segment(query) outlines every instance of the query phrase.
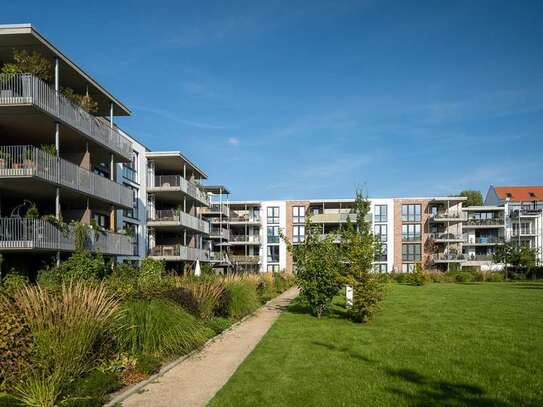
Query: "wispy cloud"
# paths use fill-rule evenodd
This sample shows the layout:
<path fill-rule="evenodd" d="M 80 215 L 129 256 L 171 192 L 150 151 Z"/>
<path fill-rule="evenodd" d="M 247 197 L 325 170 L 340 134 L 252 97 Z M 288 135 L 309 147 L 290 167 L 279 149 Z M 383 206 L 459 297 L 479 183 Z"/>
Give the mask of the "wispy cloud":
<path fill-rule="evenodd" d="M 151 108 L 143 106 L 135 106 L 134 108 L 145 112 L 150 113 L 163 118 L 177 123 L 188 127 L 192 127 L 196 128 L 212 130 L 223 130 L 227 128 L 226 126 L 209 123 L 205 122 L 201 122 L 190 120 L 184 119 L 172 112 L 160 109 Z"/>
<path fill-rule="evenodd" d="M 239 145 L 240 144 L 240 140 L 238 138 L 234 137 L 229 137 L 228 140 L 228 144 L 235 146 Z"/>

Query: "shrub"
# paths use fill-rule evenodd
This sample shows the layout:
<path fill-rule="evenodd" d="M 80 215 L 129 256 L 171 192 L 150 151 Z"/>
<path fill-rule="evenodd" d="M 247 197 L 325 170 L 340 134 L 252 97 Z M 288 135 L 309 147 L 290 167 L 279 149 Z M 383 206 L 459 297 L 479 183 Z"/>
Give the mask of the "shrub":
<path fill-rule="evenodd" d="M 281 293 L 286 290 L 286 285 L 281 273 L 275 272 L 271 275 L 273 275 L 274 286 L 276 294 L 277 293 Z"/>
<path fill-rule="evenodd" d="M 85 250 L 78 250 L 72 254 L 69 258 L 57 266 L 46 267 L 38 272 L 38 283 L 42 286 L 46 287 L 51 290 L 57 289 L 64 283 L 69 283 L 99 281 L 107 274 L 106 265 L 103 257 L 99 254 L 92 254 Z"/>
<path fill-rule="evenodd" d="M 63 285 L 61 295 L 56 295 L 38 286 L 24 288 L 17 292 L 13 297 L 15 307 L 25 319 L 29 326 L 32 333 L 35 355 L 34 364 L 42 375 L 33 377 L 35 388 L 47 388 L 57 380 L 61 382 L 85 372 L 89 370 L 93 361 L 94 348 L 98 340 L 108 328 L 114 317 L 118 304 L 117 300 L 108 294 L 103 284 L 93 285 L 82 283 Z"/>
<path fill-rule="evenodd" d="M 429 276 L 420 263 L 416 263 L 415 270 L 411 273 L 408 274 L 408 282 L 414 285 L 419 286 L 425 285 L 429 280 Z"/>
<path fill-rule="evenodd" d="M 155 299 L 151 300 L 132 300 L 124 304 L 117 323 L 116 338 L 119 350 L 129 352 L 134 355 L 145 353 L 159 355 L 168 357 L 182 355 L 200 346 L 206 341 L 209 331 L 193 317 L 172 301 L 164 299 Z"/>
<path fill-rule="evenodd" d="M 231 322 L 228 319 L 220 317 L 215 317 L 205 322 L 207 323 L 205 324 L 216 333 L 214 334 L 219 334 L 227 329 L 231 326 Z"/>
<path fill-rule="evenodd" d="M 99 407 L 103 406 L 104 402 L 103 398 L 91 397 L 71 397 L 64 400 L 58 405 L 61 407 Z"/>
<path fill-rule="evenodd" d="M 219 314 L 234 319 L 240 319 L 256 310 L 260 305 L 257 294 L 256 287 L 253 283 L 247 281 L 239 280 L 237 281 L 233 280 L 225 282 L 225 289 L 223 297 L 219 306 Z"/>
<path fill-rule="evenodd" d="M 8 299 L 4 298 L 0 303 L 0 382 L 11 389 L 17 379 L 23 376 L 28 372 L 31 365 L 32 338 L 30 330 L 23 317 L 10 303 Z"/>
<path fill-rule="evenodd" d="M 455 282 L 463 283 L 464 282 L 470 282 L 474 281 L 474 275 L 472 274 L 473 273 L 460 271 L 453 274 L 452 274 Z"/>
<path fill-rule="evenodd" d="M 2 279 L 1 284 L 1 291 L 6 294 L 10 295 L 21 288 L 28 284 L 28 278 L 24 275 L 17 273 L 13 272 L 8 274 Z"/>
<path fill-rule="evenodd" d="M 447 275 L 446 277 L 445 273 L 437 271 L 431 271 L 433 272 L 428 272 L 427 275 L 429 280 L 435 283 L 439 283 L 446 282 L 448 281 Z"/>
<path fill-rule="evenodd" d="M 35 51 L 31 53 L 25 50 L 13 50 L 13 63 L 7 63 L 2 67 L 1 72 L 5 74 L 24 73 L 30 73 L 36 76 L 46 82 L 50 81 L 52 77 L 52 69 L 51 62 L 41 54 Z"/>
<path fill-rule="evenodd" d="M 136 370 L 143 373 L 147 375 L 151 375 L 158 372 L 160 369 L 161 364 L 160 359 L 155 356 L 148 354 L 142 354 L 137 357 L 137 360 L 135 366 Z"/>
<path fill-rule="evenodd" d="M 407 273 L 399 272 L 394 272 L 392 273 L 391 274 L 391 278 L 398 283 L 406 283 L 408 279 L 408 277 Z"/>
<path fill-rule="evenodd" d="M 60 393 L 60 385 L 61 381 L 58 375 L 45 375 L 42 373 L 36 373 L 26 378 L 16 386 L 17 397 L 24 406 L 54 407 L 56 405 L 56 401 Z"/>
<path fill-rule="evenodd" d="M 260 298 L 262 303 L 264 303 L 270 300 L 276 296 L 276 292 L 275 287 L 274 280 L 273 276 L 269 273 L 263 273 L 258 283 L 257 288 L 257 292 Z"/>
<path fill-rule="evenodd" d="M 358 281 L 356 285 L 353 288 L 353 304 L 349 313 L 351 317 L 351 319 L 357 322 L 366 322 L 372 318 L 377 311 L 381 309 L 383 300 L 385 295 L 384 284 L 382 283 L 377 275 L 369 274 L 363 279 Z"/>
<path fill-rule="evenodd" d="M 85 376 L 77 379 L 71 383 L 66 392 L 70 397 L 70 399 L 63 401 L 62 406 L 71 399 L 93 398 L 99 401 L 103 404 L 107 395 L 112 392 L 119 389 L 122 385 L 117 376 L 113 373 L 95 369 Z M 72 404 L 76 401 L 73 400 L 68 402 Z"/>
<path fill-rule="evenodd" d="M 213 316 L 213 312 L 222 297 L 224 290 L 224 286 L 220 281 L 213 279 L 205 279 L 179 278 L 176 285 L 179 289 L 184 290 L 186 295 L 181 295 L 180 298 L 184 307 L 201 319 L 208 319 Z"/>
<path fill-rule="evenodd" d="M 151 258 L 147 257 L 142 261 L 139 269 L 138 278 L 138 282 L 143 285 L 147 285 L 155 283 L 160 280 L 165 273 L 165 263 L 161 261 L 155 260 Z"/>

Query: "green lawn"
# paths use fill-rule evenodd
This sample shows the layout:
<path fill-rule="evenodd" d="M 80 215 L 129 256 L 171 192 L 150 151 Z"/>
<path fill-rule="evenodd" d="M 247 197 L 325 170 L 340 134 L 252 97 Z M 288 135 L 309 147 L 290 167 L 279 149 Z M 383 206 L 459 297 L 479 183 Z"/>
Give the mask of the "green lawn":
<path fill-rule="evenodd" d="M 530 282 L 523 283 L 433 284 L 422 287 L 395 285 L 389 291 L 383 310 L 371 324 L 364 326 L 352 323 L 342 317 L 340 307 L 336 307 L 334 314 L 319 320 L 305 313 L 298 304 L 294 304 L 280 318 L 227 384 L 211 402 L 210 406 L 263 406 L 448 405 L 502 406 L 543 405 L 543 284 Z"/>

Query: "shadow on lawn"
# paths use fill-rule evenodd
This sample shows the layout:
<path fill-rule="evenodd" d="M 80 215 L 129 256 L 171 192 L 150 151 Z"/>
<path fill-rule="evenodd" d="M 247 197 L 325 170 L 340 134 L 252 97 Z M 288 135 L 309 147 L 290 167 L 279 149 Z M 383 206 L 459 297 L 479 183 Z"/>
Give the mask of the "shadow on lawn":
<path fill-rule="evenodd" d="M 510 284 L 509 286 L 510 288 L 519 289 L 530 289 L 539 290 L 543 289 L 543 284 L 539 283 L 531 283 L 525 282 L 527 283 L 520 283 Z"/>
<path fill-rule="evenodd" d="M 312 341 L 312 344 L 318 346 L 323 347 L 329 350 L 343 353 L 352 358 L 369 363 L 374 363 L 374 360 L 371 359 L 357 352 L 353 351 L 347 347 L 339 347 L 331 344 L 318 341 Z"/>
<path fill-rule="evenodd" d="M 484 390 L 480 387 L 467 384 L 451 383 L 426 377 L 411 369 L 385 369 L 385 372 L 392 377 L 401 379 L 418 387 L 415 393 L 409 392 L 399 388 L 388 388 L 389 391 L 395 394 L 400 394 L 408 400 L 410 405 L 421 406 L 435 405 L 450 406 L 464 405 L 485 407 L 488 406 L 507 407 L 513 405 L 484 395 Z"/>

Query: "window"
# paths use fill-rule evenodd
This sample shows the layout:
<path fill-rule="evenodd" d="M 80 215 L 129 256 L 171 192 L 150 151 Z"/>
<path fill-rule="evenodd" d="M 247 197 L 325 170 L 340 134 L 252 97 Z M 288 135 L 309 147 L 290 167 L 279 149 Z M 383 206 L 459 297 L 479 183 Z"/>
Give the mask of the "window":
<path fill-rule="evenodd" d="M 94 213 L 93 215 L 94 221 L 95 219 L 96 224 L 102 228 L 107 229 L 109 228 L 109 217 L 105 215 L 98 213 Z"/>
<path fill-rule="evenodd" d="M 301 225 L 297 225 L 293 226 L 293 240 L 292 238 L 293 243 L 296 243 L 303 242 L 305 238 L 305 226 Z"/>
<path fill-rule="evenodd" d="M 128 234 L 132 237 L 133 249 L 133 255 L 137 256 L 138 254 L 138 245 L 139 241 L 138 226 L 137 224 L 127 223 L 129 222 L 123 222 L 123 228 L 126 232 Z"/>
<path fill-rule="evenodd" d="M 420 241 L 421 239 L 421 224 L 405 224 L 403 225 L 402 226 L 402 240 L 405 241 Z"/>
<path fill-rule="evenodd" d="M 383 242 L 387 242 L 387 225 L 385 224 L 383 225 L 374 225 L 374 234 L 376 237 L 380 237 L 380 241 Z"/>
<path fill-rule="evenodd" d="M 527 235 L 531 233 L 530 223 L 528 222 L 521 222 L 520 225 L 520 234 L 523 235 Z M 513 224 L 512 222 L 512 232 L 513 236 L 518 236 L 519 234 L 519 224 L 518 222 L 514 222 Z"/>
<path fill-rule="evenodd" d="M 268 272 L 272 272 L 277 273 L 275 272 L 280 272 L 280 266 L 275 264 L 273 265 L 267 265 L 267 270 Z"/>
<path fill-rule="evenodd" d="M 122 173 L 124 178 L 136 183 L 138 182 L 137 170 L 138 166 L 138 153 L 135 151 L 133 151 L 131 163 L 124 163 L 122 169 Z"/>
<path fill-rule="evenodd" d="M 375 205 L 374 208 L 374 221 L 377 222 L 387 222 L 387 205 Z"/>
<path fill-rule="evenodd" d="M 374 272 L 379 273 L 386 273 L 387 271 L 387 265 L 385 264 L 374 264 L 373 268 Z"/>
<path fill-rule="evenodd" d="M 411 263 L 406 263 L 408 264 L 403 263 L 402 266 L 402 272 L 406 273 L 413 272 L 415 269 L 415 264 Z"/>
<path fill-rule="evenodd" d="M 403 205 L 402 206 L 402 219 L 403 221 L 414 222 L 420 222 L 421 220 L 421 205 L 419 204 L 405 204 Z"/>
<path fill-rule="evenodd" d="M 124 212 L 124 216 L 129 218 L 138 219 L 139 217 L 139 204 L 138 193 L 138 189 L 133 187 L 133 186 L 126 184 L 124 184 L 124 186 L 131 190 L 133 199 L 133 204 L 131 209 L 125 209 Z"/>
<path fill-rule="evenodd" d="M 386 262 L 387 260 L 387 244 L 381 244 L 380 246 L 380 250 L 377 254 L 376 252 L 375 256 L 374 260 L 378 262 Z"/>
<path fill-rule="evenodd" d="M 322 207 L 311 207 L 310 209 L 311 215 L 317 215 L 322 214 Z"/>
<path fill-rule="evenodd" d="M 419 244 L 402 244 L 402 260 L 405 261 L 413 261 L 411 262 L 420 261 L 421 259 L 421 245 Z"/>
<path fill-rule="evenodd" d="M 303 206 L 293 206 L 292 209 L 293 223 L 304 223 L 305 221 L 305 207 Z"/>
<path fill-rule="evenodd" d="M 267 229 L 267 242 L 270 243 L 279 243 L 280 236 L 279 235 L 279 226 L 268 226 Z"/>
<path fill-rule="evenodd" d="M 267 246 L 267 262 L 270 263 L 278 263 L 279 261 L 279 246 L 275 245 L 276 246 Z"/>
<path fill-rule="evenodd" d="M 267 210 L 267 223 L 270 224 L 278 224 L 279 222 L 279 207 L 268 207 Z"/>

